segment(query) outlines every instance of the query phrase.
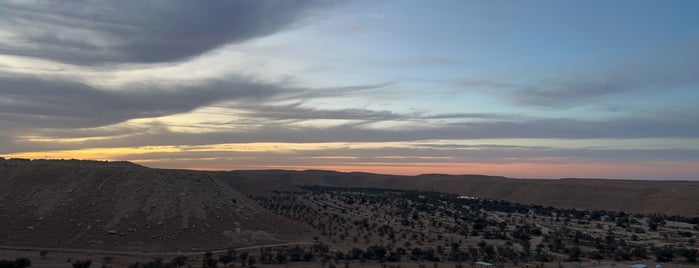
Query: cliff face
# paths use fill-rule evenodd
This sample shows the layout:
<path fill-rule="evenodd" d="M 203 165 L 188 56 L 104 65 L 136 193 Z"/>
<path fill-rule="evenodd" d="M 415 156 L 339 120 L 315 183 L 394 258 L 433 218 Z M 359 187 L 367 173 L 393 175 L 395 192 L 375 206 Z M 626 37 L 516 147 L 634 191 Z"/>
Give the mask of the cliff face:
<path fill-rule="evenodd" d="M 39 160 L 35 161 L 5 160 L 0 162 L 0 227 L 0 239 L 5 244 L 79 248 L 114 248 L 132 250 L 189 250 L 193 248 L 224 248 L 234 241 L 239 245 L 282 241 L 289 238 L 289 234 L 306 233 L 304 227 L 277 217 L 260 207 L 246 196 L 220 180 L 219 173 L 178 170 L 167 170 L 153 169 L 125 162 L 65 161 Z M 236 227 L 242 227 L 245 233 L 232 237 L 229 233 Z"/>

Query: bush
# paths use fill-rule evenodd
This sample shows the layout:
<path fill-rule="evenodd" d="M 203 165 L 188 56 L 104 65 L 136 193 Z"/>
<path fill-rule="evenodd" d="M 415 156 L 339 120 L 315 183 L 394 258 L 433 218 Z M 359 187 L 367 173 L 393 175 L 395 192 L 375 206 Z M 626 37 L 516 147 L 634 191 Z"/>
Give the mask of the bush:
<path fill-rule="evenodd" d="M 78 260 L 72 264 L 73 268 L 89 268 L 91 264 L 91 260 L 87 259 L 89 260 L 82 261 Z"/>
<path fill-rule="evenodd" d="M 680 254 L 689 262 L 696 262 L 696 260 L 698 253 L 697 249 L 693 249 L 685 248 L 680 251 Z"/>
<path fill-rule="evenodd" d="M 14 261 L 6 260 L 0 260 L 0 268 L 21 268 L 30 267 L 31 265 L 31 261 L 27 258 L 19 258 Z"/>
<path fill-rule="evenodd" d="M 227 265 L 229 263 L 234 261 L 235 260 L 233 255 L 220 255 L 219 257 L 219 261 L 225 265 Z"/>
<path fill-rule="evenodd" d="M 189 257 L 182 255 L 180 255 L 176 257 L 171 261 L 171 264 L 177 265 L 179 267 L 185 264 L 185 263 L 188 258 Z"/>
<path fill-rule="evenodd" d="M 0 259 L 0 268 L 13 268 L 14 266 L 14 261 L 11 261 L 2 259 L 1 261 Z"/>
<path fill-rule="evenodd" d="M 672 247 L 667 246 L 663 247 L 656 248 L 655 252 L 654 252 L 656 256 L 656 261 L 661 262 L 670 262 L 673 260 L 674 256 L 674 250 Z"/>

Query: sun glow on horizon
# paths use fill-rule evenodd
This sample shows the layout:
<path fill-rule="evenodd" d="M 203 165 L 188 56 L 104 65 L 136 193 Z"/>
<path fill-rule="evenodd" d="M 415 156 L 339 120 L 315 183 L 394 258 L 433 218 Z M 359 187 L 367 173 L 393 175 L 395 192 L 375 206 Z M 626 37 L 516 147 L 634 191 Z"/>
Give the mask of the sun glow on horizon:
<path fill-rule="evenodd" d="M 596 177 L 699 180 L 699 75 L 699 62 L 693 42 L 699 34 L 699 1 L 626 3 L 611 1 L 573 1 L 553 5 L 548 2 L 509 2 L 444 0 L 428 6 L 419 1 L 348 1 L 319 5 L 314 0 L 290 4 L 272 1 L 198 2 L 196 15 L 180 2 L 125 5 L 113 0 L 92 4 L 48 1 L 0 1 L 0 123 L 0 155 L 8 158 L 126 160 L 155 167 L 198 169 L 321 169 L 399 174 L 444 173 L 452 174 L 473 173 L 535 178 Z"/>

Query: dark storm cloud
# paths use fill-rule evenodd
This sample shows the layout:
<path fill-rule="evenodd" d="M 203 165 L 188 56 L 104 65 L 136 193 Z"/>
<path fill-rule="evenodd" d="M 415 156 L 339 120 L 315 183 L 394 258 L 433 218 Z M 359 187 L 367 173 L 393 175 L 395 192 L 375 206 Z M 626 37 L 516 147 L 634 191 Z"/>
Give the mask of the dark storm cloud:
<path fill-rule="evenodd" d="M 14 41 L 0 41 L 0 53 L 29 56 L 83 64 L 99 64 L 111 62 L 157 62 L 174 61 L 198 55 L 228 43 L 236 43 L 267 35 L 288 27 L 302 19 L 312 9 L 328 3 L 312 0 L 279 1 L 271 0 L 223 0 L 201 1 L 177 0 L 172 1 L 156 0 L 147 1 L 135 0 L 84 1 L 46 0 L 42 1 L 0 1 L 0 30 L 12 32 Z"/>

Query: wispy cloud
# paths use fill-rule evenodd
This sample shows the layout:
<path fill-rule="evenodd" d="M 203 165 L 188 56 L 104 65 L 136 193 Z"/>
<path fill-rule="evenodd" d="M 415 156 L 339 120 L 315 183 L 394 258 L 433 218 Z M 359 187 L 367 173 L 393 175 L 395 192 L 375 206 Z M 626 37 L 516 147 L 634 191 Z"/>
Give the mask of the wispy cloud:
<path fill-rule="evenodd" d="M 553 83 L 546 89 L 547 83 L 542 83 L 540 87 L 534 86 L 527 87 L 515 91 L 512 96 L 514 102 L 521 105 L 532 106 L 555 108 L 566 108 L 576 106 L 582 103 L 587 103 L 601 97 L 625 92 L 633 89 L 634 85 L 628 81 L 618 80 L 607 80 L 605 81 L 572 81 Z"/>
<path fill-rule="evenodd" d="M 541 139 L 543 143 L 547 139 L 610 139 L 667 138 L 699 138 L 699 120 L 695 117 L 675 118 L 659 117 L 655 119 L 637 118 L 629 118 L 601 121 L 588 121 L 565 119 L 537 119 L 521 121 L 481 121 L 439 124 L 422 119 L 410 119 L 414 126 L 400 129 L 373 127 L 369 128 L 362 124 L 368 120 L 378 120 L 375 116 L 362 111 L 358 115 L 350 111 L 331 111 L 319 113 L 329 118 L 357 119 L 357 123 L 348 123 L 328 126 L 300 127 L 295 122 L 315 119 L 315 116 L 300 116 L 303 110 L 292 111 L 286 117 L 280 112 L 265 113 L 265 106 L 260 106 L 260 112 L 249 111 L 244 118 L 249 121 L 257 117 L 258 123 L 247 125 L 238 125 L 232 122 L 230 127 L 200 125 L 201 131 L 177 131 L 173 129 L 176 125 L 159 123 L 159 120 L 147 121 L 134 125 L 129 121 L 115 126 L 95 129 L 88 129 L 84 132 L 77 129 L 61 131 L 38 128 L 32 129 L 32 140 L 18 140 L 11 144 L 6 144 L 3 149 L 5 153 L 15 152 L 29 148 L 36 150 L 48 149 L 91 148 L 141 146 L 197 145 L 231 143 L 268 142 L 310 143 L 319 142 L 404 142 L 435 139 L 443 140 L 444 147 L 451 147 L 449 140 L 478 139 Z M 407 120 L 408 115 L 390 114 L 380 116 L 380 120 L 394 120 L 387 118 L 400 117 L 396 120 Z M 498 148 L 500 149 L 517 150 L 519 148 Z M 474 149 L 457 147 L 453 149 Z M 84 139 L 88 137 L 100 137 L 92 139 Z"/>
<path fill-rule="evenodd" d="M 47 80 L 35 78 L 0 77 L 0 94 L 3 104 L 0 108 L 2 124 L 21 125 L 40 127 L 67 128 L 109 125 L 135 118 L 157 117 L 190 111 L 201 106 L 228 100 L 245 100 L 254 101 L 268 98 L 279 93 L 283 90 L 273 85 L 255 84 L 240 80 L 212 81 L 203 84 L 174 87 L 153 85 L 148 88 L 131 88 L 114 91 L 98 89 L 81 83 L 62 80 Z"/>

